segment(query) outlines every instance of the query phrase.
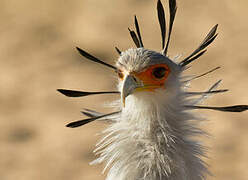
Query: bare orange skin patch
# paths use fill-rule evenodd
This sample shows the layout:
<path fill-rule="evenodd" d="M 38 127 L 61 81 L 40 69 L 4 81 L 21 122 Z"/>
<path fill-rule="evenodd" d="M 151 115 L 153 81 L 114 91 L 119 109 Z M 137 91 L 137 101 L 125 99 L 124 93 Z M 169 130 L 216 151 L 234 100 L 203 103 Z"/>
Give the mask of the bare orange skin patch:
<path fill-rule="evenodd" d="M 165 82 L 169 75 L 170 71 L 169 67 L 165 64 L 155 64 L 157 65 L 153 65 L 143 71 L 136 73 L 134 72 L 130 74 L 132 74 L 136 77 L 143 82 L 144 87 L 139 88 L 136 90 L 146 90 L 153 91 L 154 89 L 164 87 Z M 160 77 L 158 77 L 158 73 L 160 73 Z M 162 73 L 161 71 L 162 69 Z"/>
<path fill-rule="evenodd" d="M 164 85 L 169 75 L 170 71 L 169 67 L 165 64 L 155 64 L 157 65 L 152 65 L 142 71 L 136 72 L 129 72 L 118 69 L 117 73 L 119 77 L 119 80 L 123 81 L 125 78 L 125 81 L 123 85 L 122 96 L 122 101 L 124 108 L 125 106 L 125 98 L 129 95 L 134 92 L 147 91 L 153 92 L 156 89 L 165 87 Z"/>
<path fill-rule="evenodd" d="M 132 76 L 136 79 L 137 79 L 137 83 L 140 82 L 138 83 L 142 82 L 142 84 L 141 86 L 136 88 L 135 91 L 153 91 L 158 88 L 164 87 L 165 82 L 167 79 L 169 75 L 170 71 L 169 67 L 165 64 L 154 64 L 156 65 L 152 65 L 142 71 L 138 72 L 134 72 L 126 73 L 124 72 L 126 71 L 118 70 L 117 73 L 121 81 L 124 80 L 125 74 L 128 74 Z"/>

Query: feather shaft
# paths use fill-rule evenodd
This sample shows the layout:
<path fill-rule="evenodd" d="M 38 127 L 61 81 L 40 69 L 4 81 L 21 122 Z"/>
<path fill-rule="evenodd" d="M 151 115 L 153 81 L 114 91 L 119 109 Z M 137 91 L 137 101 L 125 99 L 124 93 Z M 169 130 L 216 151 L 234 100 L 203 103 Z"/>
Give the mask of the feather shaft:
<path fill-rule="evenodd" d="M 199 78 L 211 73 L 221 68 L 220 66 L 217 67 L 212 69 L 204 73 L 194 77 L 187 81 L 191 81 Z"/>

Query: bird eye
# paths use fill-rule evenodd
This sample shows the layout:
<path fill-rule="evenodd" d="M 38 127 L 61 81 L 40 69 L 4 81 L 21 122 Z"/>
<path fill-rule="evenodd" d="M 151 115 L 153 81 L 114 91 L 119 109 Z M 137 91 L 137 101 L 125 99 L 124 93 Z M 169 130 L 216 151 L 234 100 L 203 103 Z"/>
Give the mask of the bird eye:
<path fill-rule="evenodd" d="M 124 78 L 124 76 L 123 72 L 122 72 L 118 70 L 118 72 L 117 73 L 119 78 L 122 79 Z"/>
<path fill-rule="evenodd" d="M 166 68 L 162 67 L 158 67 L 154 69 L 152 73 L 155 78 L 160 79 L 164 77 L 166 72 Z"/>

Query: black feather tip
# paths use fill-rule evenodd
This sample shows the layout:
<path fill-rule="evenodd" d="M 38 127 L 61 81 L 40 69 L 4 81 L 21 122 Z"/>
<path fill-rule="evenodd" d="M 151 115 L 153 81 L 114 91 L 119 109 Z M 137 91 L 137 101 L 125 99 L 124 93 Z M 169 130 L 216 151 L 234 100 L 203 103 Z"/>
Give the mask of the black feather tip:
<path fill-rule="evenodd" d="M 61 89 L 57 89 L 57 91 L 58 91 L 64 95 L 68 97 L 81 97 L 90 95 L 105 94 L 116 94 L 120 92 L 116 91 L 105 91 L 93 92 L 79 91 L 73 90 Z"/>
<path fill-rule="evenodd" d="M 229 106 L 219 107 L 203 106 L 184 106 L 191 109 L 205 109 L 214 110 L 226 112 L 242 112 L 248 110 L 248 105 L 235 105 L 233 106 Z"/>
<path fill-rule="evenodd" d="M 140 46 L 140 45 L 139 41 L 135 32 L 129 28 L 128 28 L 130 35 L 137 48 L 141 47 Z"/>
<path fill-rule="evenodd" d="M 144 47 L 142 40 L 142 39 L 139 26 L 138 21 L 136 15 L 135 18 L 135 26 L 138 37 L 139 43 L 139 47 Z"/>
<path fill-rule="evenodd" d="M 158 0 L 157 3 L 157 10 L 158 18 L 160 26 L 162 41 L 162 51 L 164 48 L 165 44 L 166 30 L 166 26 L 165 15 L 163 6 L 160 0 Z"/>
<path fill-rule="evenodd" d="M 114 112 L 107 114 L 106 114 L 99 116 L 94 117 L 82 120 L 75 121 L 70 123 L 65 126 L 67 127 L 74 128 L 79 127 L 94 121 L 98 119 L 106 117 L 120 113 L 120 111 L 116 111 L 118 112 Z"/>
<path fill-rule="evenodd" d="M 99 59 L 90 54 L 83 50 L 78 47 L 76 47 L 76 48 L 81 55 L 86 58 L 94 62 L 96 62 L 100 64 L 104 65 L 113 69 L 114 69 L 116 72 L 117 68 Z"/>

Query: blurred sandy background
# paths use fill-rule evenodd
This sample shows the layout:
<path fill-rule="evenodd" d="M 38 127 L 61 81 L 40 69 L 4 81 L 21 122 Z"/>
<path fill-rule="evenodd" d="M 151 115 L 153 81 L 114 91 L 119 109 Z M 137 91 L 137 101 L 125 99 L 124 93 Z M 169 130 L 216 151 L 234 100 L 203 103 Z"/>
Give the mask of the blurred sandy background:
<path fill-rule="evenodd" d="M 103 109 L 102 102 L 112 100 L 119 97 L 114 95 L 87 97 L 79 99 L 67 98 L 56 92 L 56 88 L 63 88 L 83 90 L 111 90 L 115 88 L 115 82 L 114 73 L 109 69 L 85 60 L 79 56 L 74 47 L 78 46 L 113 64 L 118 57 L 113 46 L 117 46 L 122 50 L 134 46 L 128 34 L 127 27 L 133 27 L 133 15 L 137 14 L 139 21 L 145 46 L 151 49 L 160 50 L 160 34 L 155 7 L 156 7 L 156 0 L 51 0 L 36 1 L 30 0 L 0 0 L 0 7 L 0 88 L 0 180 L 96 180 L 104 179 L 105 175 L 101 174 L 102 166 L 91 166 L 87 164 L 95 158 L 92 151 L 96 142 L 99 137 L 95 135 L 104 128 L 103 124 L 95 122 L 77 129 L 64 128 L 64 125 L 70 121 L 84 118 L 79 111 L 85 107 L 94 109 L 104 112 L 110 112 L 112 109 Z M 248 55 L 247 51 L 248 33 L 248 0 L 235 1 L 231 0 L 183 0 L 178 0 L 178 11 L 169 52 L 171 56 L 181 53 L 186 56 L 198 45 L 213 25 L 219 23 L 219 35 L 215 42 L 208 49 L 208 53 L 195 63 L 188 73 L 201 73 L 219 65 L 223 68 L 208 76 L 195 81 L 193 85 L 193 90 L 204 90 L 219 79 L 224 79 L 221 88 L 228 88 L 232 91 L 211 98 L 206 104 L 217 105 L 248 104 L 247 88 L 248 90 Z M 240 113 L 227 113 L 204 111 L 209 120 L 202 126 L 213 136 L 209 139 L 204 139 L 206 145 L 210 147 L 208 163 L 214 176 L 207 179 L 226 180 L 248 180 L 248 112 Z"/>

